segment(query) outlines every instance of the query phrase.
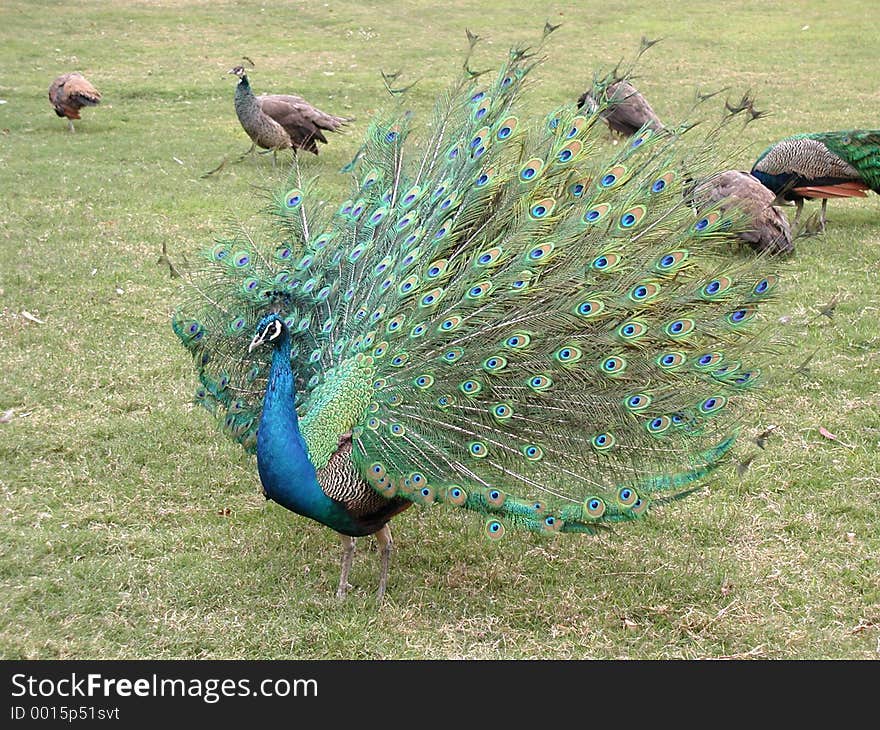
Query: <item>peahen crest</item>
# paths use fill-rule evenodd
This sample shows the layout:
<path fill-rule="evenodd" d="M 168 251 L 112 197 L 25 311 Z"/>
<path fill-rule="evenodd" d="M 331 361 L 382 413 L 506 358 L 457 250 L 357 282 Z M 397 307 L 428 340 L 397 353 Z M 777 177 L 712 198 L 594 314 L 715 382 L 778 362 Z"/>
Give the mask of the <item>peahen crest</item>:
<path fill-rule="evenodd" d="M 497 539 L 509 525 L 545 532 L 592 532 L 606 524 L 639 518 L 652 504 L 683 496 L 728 453 L 760 377 L 762 354 L 769 347 L 760 312 L 778 286 L 765 258 L 734 256 L 729 245 L 740 219 L 735 210 L 707 209 L 697 216 L 682 195 L 688 181 L 710 174 L 715 130 L 692 143 L 690 133 L 644 129 L 610 152 L 603 145 L 602 106 L 588 116 L 566 105 L 539 122 L 516 104 L 538 58 L 523 48 L 513 50 L 492 81 L 466 72 L 436 104 L 425 141 L 415 144 L 411 115 L 399 109 L 375 117 L 354 163 L 351 195 L 337 206 L 323 206 L 301 163 L 295 160 L 289 184 L 270 203 L 279 234 L 269 245 L 236 235 L 213 245 L 190 275 L 194 298 L 174 316 L 173 329 L 192 354 L 200 383 L 195 397 L 245 449 L 254 453 L 272 352 L 248 349 L 259 321 L 274 312 L 290 336 L 290 363 L 300 427 L 314 469 L 325 468 L 344 435 L 351 434 L 351 463 L 376 493 L 425 505 L 437 502 L 484 514 L 486 535 Z"/>

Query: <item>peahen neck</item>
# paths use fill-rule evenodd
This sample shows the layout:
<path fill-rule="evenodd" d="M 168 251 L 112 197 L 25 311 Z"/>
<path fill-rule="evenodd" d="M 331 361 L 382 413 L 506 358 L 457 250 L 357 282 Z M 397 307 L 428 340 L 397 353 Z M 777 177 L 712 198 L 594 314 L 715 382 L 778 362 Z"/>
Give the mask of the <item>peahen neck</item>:
<path fill-rule="evenodd" d="M 356 529 L 356 525 L 341 504 L 330 499 L 323 491 L 318 481 L 315 467 L 310 459 L 308 447 L 299 427 L 299 421 L 295 406 L 293 373 L 291 369 L 291 347 L 289 335 L 285 329 L 274 349 L 257 437 L 257 461 L 260 478 L 267 497 L 293 511 L 341 531 Z"/>
<path fill-rule="evenodd" d="M 249 84 L 248 76 L 242 75 L 238 84 L 236 84 L 234 96 L 234 104 L 236 111 L 240 119 L 242 114 L 251 109 L 255 101 L 255 97 Z"/>

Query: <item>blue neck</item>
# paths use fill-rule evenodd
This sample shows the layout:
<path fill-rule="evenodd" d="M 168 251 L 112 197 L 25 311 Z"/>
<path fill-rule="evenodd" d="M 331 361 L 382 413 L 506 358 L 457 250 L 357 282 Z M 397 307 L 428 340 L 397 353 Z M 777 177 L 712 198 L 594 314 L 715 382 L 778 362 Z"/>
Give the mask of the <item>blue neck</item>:
<path fill-rule="evenodd" d="M 787 189 L 795 176 L 785 173 L 773 174 L 754 169 L 750 172 L 756 178 L 766 187 L 778 195 Z"/>
<path fill-rule="evenodd" d="M 341 504 L 330 499 L 321 489 L 314 466 L 310 460 L 306 443 L 300 431 L 294 396 L 294 381 L 290 359 L 291 347 L 288 333 L 285 329 L 274 349 L 257 437 L 257 465 L 262 484 L 268 498 L 297 513 L 339 530 L 351 530 L 354 523 Z"/>

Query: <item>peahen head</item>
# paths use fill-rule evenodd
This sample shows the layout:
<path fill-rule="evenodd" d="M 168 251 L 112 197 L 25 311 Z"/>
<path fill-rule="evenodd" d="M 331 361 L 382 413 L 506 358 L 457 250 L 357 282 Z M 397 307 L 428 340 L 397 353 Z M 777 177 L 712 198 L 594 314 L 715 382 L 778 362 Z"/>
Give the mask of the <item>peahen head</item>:
<path fill-rule="evenodd" d="M 249 346 L 248 352 L 252 352 L 259 347 L 267 343 L 277 344 L 285 339 L 286 331 L 286 326 L 281 316 L 277 313 L 273 312 L 263 317 L 259 322 L 256 328 L 256 333 Z"/>
<path fill-rule="evenodd" d="M 247 79 L 245 68 L 241 65 L 237 65 L 228 71 L 229 74 L 234 74 L 240 78 L 241 80 L 246 81 Z"/>

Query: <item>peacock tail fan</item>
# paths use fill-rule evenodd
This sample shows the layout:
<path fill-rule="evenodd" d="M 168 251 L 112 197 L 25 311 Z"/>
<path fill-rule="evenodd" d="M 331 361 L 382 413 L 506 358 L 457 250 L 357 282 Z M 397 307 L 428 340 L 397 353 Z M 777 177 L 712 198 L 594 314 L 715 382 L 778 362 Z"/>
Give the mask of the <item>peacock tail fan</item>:
<path fill-rule="evenodd" d="M 412 116 L 401 108 L 376 116 L 352 165 L 353 191 L 339 206 L 323 206 L 297 160 L 287 186 L 270 203 L 279 230 L 276 242 L 261 246 L 242 234 L 216 243 L 189 276 L 194 299 L 174 316 L 174 330 L 193 355 L 200 382 L 196 397 L 246 449 L 253 451 L 271 353 L 247 350 L 257 321 L 269 311 L 280 312 L 291 334 L 298 414 L 311 459 L 317 469 L 326 464 L 342 433 L 351 432 L 355 467 L 378 492 L 426 504 L 438 502 L 484 513 L 489 537 L 499 537 L 508 525 L 549 532 L 593 532 L 602 525 L 639 518 L 651 505 L 682 497 L 725 458 L 760 383 L 773 339 L 763 321 L 763 305 L 779 286 L 769 258 L 732 254 L 742 217 L 734 210 L 709 209 L 697 216 L 688 204 L 688 186 L 716 170 L 718 133 L 729 123 L 725 119 L 698 137 L 687 125 L 657 133 L 645 128 L 614 150 L 606 149 L 600 107 L 586 114 L 567 105 L 533 124 L 516 104 L 537 56 L 525 49 L 514 49 L 491 81 L 466 71 L 436 105 L 425 140 L 416 145 Z"/>

